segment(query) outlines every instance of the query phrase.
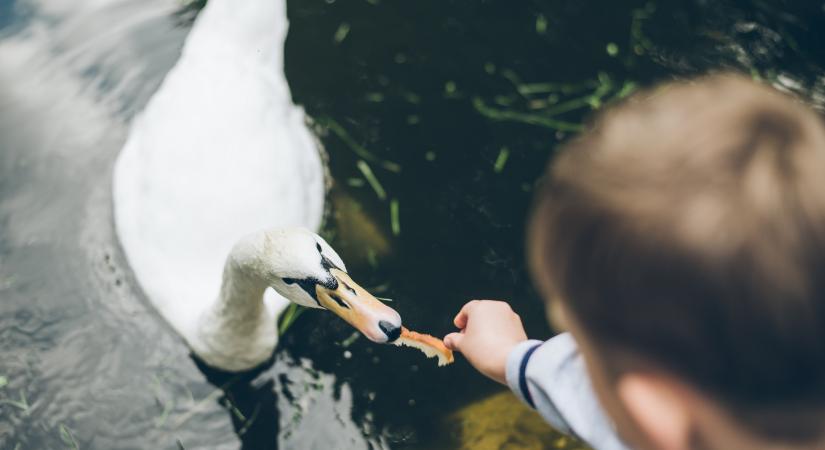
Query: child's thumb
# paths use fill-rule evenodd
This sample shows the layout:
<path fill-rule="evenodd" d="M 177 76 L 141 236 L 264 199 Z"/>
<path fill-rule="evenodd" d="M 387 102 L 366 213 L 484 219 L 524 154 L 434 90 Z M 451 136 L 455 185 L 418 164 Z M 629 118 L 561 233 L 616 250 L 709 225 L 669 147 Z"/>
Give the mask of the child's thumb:
<path fill-rule="evenodd" d="M 457 351 L 461 351 L 461 345 L 464 338 L 464 334 L 456 332 L 448 334 L 444 339 L 445 346 L 452 350 Z"/>

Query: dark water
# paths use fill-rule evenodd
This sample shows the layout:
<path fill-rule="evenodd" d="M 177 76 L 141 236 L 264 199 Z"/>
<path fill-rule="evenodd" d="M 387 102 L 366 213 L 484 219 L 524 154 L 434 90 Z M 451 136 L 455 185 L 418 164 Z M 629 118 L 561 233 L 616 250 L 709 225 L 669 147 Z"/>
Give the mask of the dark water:
<path fill-rule="evenodd" d="M 463 437 L 452 414 L 502 389 L 474 373 L 464 361 L 440 370 L 414 352 L 370 344 L 329 315 L 312 311 L 301 316 L 280 343 L 273 366 L 241 378 L 200 369 L 182 344 L 144 300 L 118 247 L 111 223 L 110 171 L 132 116 L 143 106 L 175 59 L 197 7 L 186 10 L 170 1 L 120 1 L 0 0 L 0 448 L 416 448 L 461 448 Z M 470 298 L 507 298 L 524 318 L 531 335 L 540 339 L 551 334 L 523 264 L 523 224 L 534 185 L 557 144 L 572 135 L 591 112 L 651 82 L 723 68 L 739 70 L 822 105 L 825 86 L 825 10 L 822 2 L 710 1 L 657 2 L 300 0 L 288 2 L 291 26 L 286 48 L 287 75 L 296 101 L 306 107 L 329 154 L 334 183 L 325 230 L 357 279 L 381 296 L 391 298 L 407 324 L 440 336 L 451 330 L 451 317 Z"/>

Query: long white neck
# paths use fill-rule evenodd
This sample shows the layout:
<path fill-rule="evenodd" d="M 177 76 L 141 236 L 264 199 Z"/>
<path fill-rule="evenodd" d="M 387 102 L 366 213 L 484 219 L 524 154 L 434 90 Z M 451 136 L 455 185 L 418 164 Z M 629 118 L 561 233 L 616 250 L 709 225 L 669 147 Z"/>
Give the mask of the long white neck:
<path fill-rule="evenodd" d="M 213 308 L 216 315 L 226 322 L 228 326 L 235 328 L 242 325 L 249 325 L 256 322 L 265 311 L 263 300 L 263 294 L 267 287 L 267 282 L 254 273 L 256 262 L 252 259 L 237 258 L 239 255 L 230 255 L 225 265 L 220 292 L 216 303 Z"/>
<path fill-rule="evenodd" d="M 188 38 L 185 52 L 222 49 L 261 61 L 270 66 L 274 73 L 283 74 L 283 51 L 288 25 L 285 0 L 210 0 L 200 14 Z"/>
<path fill-rule="evenodd" d="M 263 297 L 269 283 L 261 276 L 264 259 L 260 256 L 266 254 L 252 242 L 248 242 L 234 248 L 228 257 L 224 268 L 222 285 L 218 297 L 212 306 L 205 311 L 198 324 L 198 347 L 195 352 L 209 364 L 229 370 L 246 370 L 266 361 L 276 346 L 278 337 L 276 318 L 264 304 Z"/>

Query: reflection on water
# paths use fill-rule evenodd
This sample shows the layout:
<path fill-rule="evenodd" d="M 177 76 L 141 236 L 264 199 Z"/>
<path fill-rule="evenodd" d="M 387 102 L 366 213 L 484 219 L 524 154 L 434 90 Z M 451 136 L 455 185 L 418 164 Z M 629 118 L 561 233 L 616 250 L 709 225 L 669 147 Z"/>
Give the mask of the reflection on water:
<path fill-rule="evenodd" d="M 141 109 L 177 56 L 197 6 L 183 10 L 174 0 L 0 0 L 0 448 L 237 448 L 462 448 L 473 442 L 498 442 L 500 435 L 469 433 L 467 423 L 494 428 L 479 416 L 513 407 L 496 395 L 501 389 L 474 373 L 464 361 L 442 370 L 412 351 L 369 344 L 334 317 L 313 311 L 302 315 L 281 342 L 272 366 L 240 377 L 202 369 L 142 297 L 117 246 L 111 223 L 110 171 L 132 116 Z M 289 2 L 291 28 L 286 50 L 287 75 L 296 101 L 306 107 L 329 154 L 335 184 L 330 197 L 331 212 L 325 231 L 357 277 L 381 297 L 390 297 L 409 325 L 441 335 L 449 331 L 452 315 L 468 297 L 507 297 L 524 316 L 532 336 L 549 337 L 538 300 L 532 291 L 523 265 L 522 226 L 533 184 L 556 143 L 576 132 L 585 116 L 653 80 L 733 66 L 822 105 L 825 13 L 815 1 L 776 7 L 765 1 L 681 2 L 619 1 L 615 2 L 539 1 L 517 7 L 505 0 L 478 2 L 359 0 L 306 0 Z M 576 444 L 548 437 L 545 448 Z"/>

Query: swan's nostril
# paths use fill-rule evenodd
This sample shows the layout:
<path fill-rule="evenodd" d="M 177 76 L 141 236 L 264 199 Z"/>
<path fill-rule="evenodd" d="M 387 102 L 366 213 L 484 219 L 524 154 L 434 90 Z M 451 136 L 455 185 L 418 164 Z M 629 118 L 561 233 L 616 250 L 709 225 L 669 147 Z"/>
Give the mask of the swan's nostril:
<path fill-rule="evenodd" d="M 387 337 L 387 342 L 392 342 L 398 339 L 401 333 L 401 327 L 393 324 L 387 321 L 379 321 L 379 328 L 384 332 Z"/>

